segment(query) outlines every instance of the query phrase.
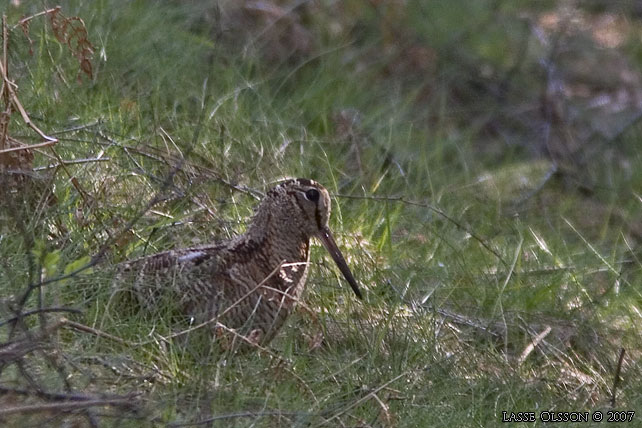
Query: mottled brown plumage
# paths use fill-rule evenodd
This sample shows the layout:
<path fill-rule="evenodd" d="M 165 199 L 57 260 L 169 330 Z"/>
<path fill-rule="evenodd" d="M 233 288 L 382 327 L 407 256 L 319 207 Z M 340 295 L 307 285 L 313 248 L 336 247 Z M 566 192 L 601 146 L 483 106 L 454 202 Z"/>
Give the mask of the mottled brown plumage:
<path fill-rule="evenodd" d="M 302 292 L 308 271 L 310 237 L 317 237 L 327 249 L 357 296 L 361 298 L 359 288 L 333 238 L 328 228 L 328 220 L 330 213 L 330 196 L 323 186 L 309 179 L 293 179 L 284 182 L 268 191 L 258 208 L 246 233 L 231 240 L 215 244 L 164 252 L 139 259 L 123 264 L 119 281 L 131 285 L 142 306 L 156 306 L 163 297 L 176 304 L 179 310 L 194 323 L 211 322 L 211 327 L 219 323 L 238 332 L 258 344 L 266 344 L 273 338 L 295 306 Z"/>

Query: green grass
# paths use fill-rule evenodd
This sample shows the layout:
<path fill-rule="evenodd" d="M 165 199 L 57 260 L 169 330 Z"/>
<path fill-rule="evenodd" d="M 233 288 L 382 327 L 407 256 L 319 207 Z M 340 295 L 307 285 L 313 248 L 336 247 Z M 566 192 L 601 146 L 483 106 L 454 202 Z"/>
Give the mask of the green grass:
<path fill-rule="evenodd" d="M 99 421 L 99 426 L 153 426 L 212 419 L 211 426 L 489 426 L 500 424 L 502 411 L 608 410 L 620 348 L 626 349 L 616 408 L 633 411 L 642 405 L 640 306 L 642 302 L 640 199 L 642 160 L 636 145 L 642 128 L 635 123 L 617 138 L 617 149 L 596 144 L 600 151 L 577 177 L 565 169 L 550 176 L 552 164 L 526 144 L 507 144 L 487 129 L 498 123 L 520 138 L 530 137 L 511 110 L 538 99 L 542 85 L 533 51 L 520 63 L 523 29 L 510 2 L 478 2 L 479 13 L 465 18 L 444 5 L 409 1 L 404 13 L 351 0 L 337 17 L 327 5 L 302 17 L 316 44 L 309 55 L 271 58 L 271 44 L 245 44 L 242 35 L 216 34 L 218 15 L 210 3 L 81 1 L 61 2 L 64 15 L 82 17 L 95 47 L 94 78 L 77 82 L 78 63 L 44 23 L 46 18 L 33 19 L 29 29 L 34 54 L 18 28 L 10 33 L 9 65 L 21 102 L 39 127 L 60 139 L 55 152 L 64 160 L 103 159 L 66 166 L 77 186 L 63 169 L 50 170 L 44 185 L 57 199 L 51 203 L 4 200 L 0 220 L 0 316 L 7 320 L 27 287 L 86 266 L 92 255 L 105 250 L 102 262 L 69 278 L 53 281 L 33 291 L 24 308 L 71 307 L 83 312 L 26 317 L 14 334 L 38 334 L 62 315 L 94 331 L 62 327 L 54 330 L 44 351 L 33 351 L 0 366 L 0 387 L 17 389 L 41 387 L 47 392 L 136 395 L 136 412 L 97 407 L 89 412 L 16 414 L 5 423 L 27 424 Z M 334 196 L 331 227 L 367 298 L 358 303 L 324 251 L 315 245 L 304 301 L 307 309 L 294 314 L 265 353 L 253 352 L 231 358 L 222 349 L 201 341 L 202 350 L 185 347 L 179 339 L 163 340 L 175 331 L 170 319 L 125 309 L 114 295 L 112 264 L 144 254 L 232 237 L 244 231 L 259 193 L 286 176 L 308 176 L 325 184 Z M 434 68 L 416 69 L 399 51 L 412 42 L 434 51 Z M 34 396 L 0 394 L 0 409 L 41 401 Z M 492 92 L 494 79 L 514 72 L 513 87 L 503 99 Z M 23 141 L 39 141 L 13 113 L 10 133 Z M 340 111 L 360 116 L 350 136 L 341 135 Z M 8 8 L 8 23 L 42 9 L 25 4 Z M 36 167 L 56 162 L 45 149 L 34 157 Z M 592 193 L 580 191 L 577 178 L 590 178 Z M 3 324 L 2 342 L 11 341 L 11 325 Z M 537 336 L 548 331 L 533 351 L 526 352 Z M 474 74 L 482 63 L 493 77 Z M 22 191 L 19 196 L 42 193 L 42 188 Z M 150 208 L 149 201 L 162 195 L 163 201 Z"/>

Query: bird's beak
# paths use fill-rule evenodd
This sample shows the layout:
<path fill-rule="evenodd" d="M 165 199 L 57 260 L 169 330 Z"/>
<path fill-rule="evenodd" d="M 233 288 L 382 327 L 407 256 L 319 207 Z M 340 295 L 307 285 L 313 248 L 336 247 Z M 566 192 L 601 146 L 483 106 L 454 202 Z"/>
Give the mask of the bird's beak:
<path fill-rule="evenodd" d="M 318 236 L 324 246 L 330 254 L 345 278 L 352 288 L 354 292 L 359 299 L 363 299 L 358 285 L 349 268 L 332 235 L 327 226 L 325 226 L 319 231 Z"/>

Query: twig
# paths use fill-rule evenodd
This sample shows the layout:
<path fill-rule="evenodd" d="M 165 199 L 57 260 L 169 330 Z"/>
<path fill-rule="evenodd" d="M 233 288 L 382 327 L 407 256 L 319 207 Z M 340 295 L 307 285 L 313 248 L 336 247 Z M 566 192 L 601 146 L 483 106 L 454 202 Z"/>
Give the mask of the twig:
<path fill-rule="evenodd" d="M 57 135 L 74 132 L 82 130 L 93 127 L 100 124 L 101 120 L 100 119 L 86 124 L 75 126 L 58 131 L 52 132 L 52 135 Z"/>
<path fill-rule="evenodd" d="M 136 405 L 131 398 L 120 398 L 116 399 L 101 399 L 82 401 L 75 401 L 55 403 L 48 403 L 20 406 L 0 408 L 0 416 L 5 416 L 18 413 L 31 413 L 38 412 L 61 411 L 66 411 L 87 409 L 92 407 L 105 406 L 132 408 L 136 406 Z"/>
<path fill-rule="evenodd" d="M 144 157 L 169 165 L 173 162 L 181 161 L 184 165 L 194 168 L 200 173 L 206 172 L 210 176 L 207 178 L 212 178 L 224 185 L 236 191 L 247 194 L 255 199 L 261 199 L 264 195 L 259 191 L 240 184 L 235 184 L 225 179 L 218 173 L 212 169 L 200 164 L 195 164 L 183 158 L 176 158 L 159 151 L 159 150 L 151 147 L 149 152 L 133 146 L 122 144 L 118 142 L 106 134 L 104 130 L 97 129 L 97 135 L 108 142 L 110 146 L 116 146 L 122 149 L 135 164 L 142 170 L 143 170 L 132 157 L 129 152 L 135 153 Z M 160 153 L 151 153 L 151 151 L 155 151 Z M 98 144 L 104 145 L 106 144 L 98 142 Z"/>
<path fill-rule="evenodd" d="M 620 374 L 623 361 L 625 354 L 625 348 L 621 348 L 615 374 L 613 387 L 611 401 L 611 407 L 615 409 L 616 401 L 616 391 L 620 381 Z"/>
<path fill-rule="evenodd" d="M 138 395 L 132 393 L 130 397 L 117 395 L 109 396 L 110 395 L 102 396 L 95 396 L 80 394 L 74 394 L 54 393 L 36 390 L 31 390 L 16 388 L 11 388 L 0 385 L 0 395 L 9 394 L 14 394 L 24 396 L 35 396 L 44 399 L 55 401 L 89 401 L 103 399 L 131 399 L 133 395 Z"/>
<path fill-rule="evenodd" d="M 6 325 L 6 324 L 15 322 L 24 317 L 35 314 L 47 313 L 56 312 L 65 312 L 81 314 L 83 313 L 82 310 L 77 309 L 73 308 L 59 307 L 61 308 L 55 307 L 51 308 L 45 308 L 37 309 L 25 312 L 22 313 L 20 317 L 17 316 L 4 321 L 0 321 L 0 326 Z"/>
<path fill-rule="evenodd" d="M 89 195 L 80 185 L 77 179 L 70 171 L 67 167 L 61 156 L 57 153 L 53 147 L 49 147 L 49 149 L 56 159 L 58 161 L 59 165 L 69 178 L 70 181 L 74 187 L 78 192 L 85 203 L 89 204 L 90 201 L 88 199 Z M 58 141 L 56 138 L 56 142 Z"/>
<path fill-rule="evenodd" d="M 155 364 L 147 365 L 139 361 L 132 357 L 128 358 L 127 361 L 123 361 L 118 358 L 114 359 L 108 355 L 104 357 L 96 355 L 94 356 L 84 356 L 78 359 L 74 360 L 73 364 L 78 367 L 77 362 L 82 362 L 89 365 L 96 365 L 104 367 L 120 379 L 127 379 L 141 382 L 154 383 L 158 382 L 165 384 L 164 380 L 159 379 L 160 376 L 171 380 L 172 378 L 166 374 Z M 143 373 L 143 369 L 148 372 Z"/>
<path fill-rule="evenodd" d="M 97 162 L 106 162 L 111 161 L 111 158 L 106 157 L 104 158 L 90 158 L 71 160 L 64 160 L 62 164 L 59 163 L 50 165 L 33 168 L 33 171 L 39 171 L 53 169 L 60 167 L 62 165 L 70 165 L 83 164 Z"/>
<path fill-rule="evenodd" d="M 461 230 L 465 231 L 467 233 L 474 239 L 480 243 L 485 249 L 491 253 L 507 268 L 509 268 L 508 264 L 497 251 L 492 248 L 480 237 L 471 230 L 460 223 L 438 208 L 432 205 L 427 203 L 408 200 L 400 196 L 365 196 L 353 195 L 337 194 L 334 196 L 350 199 L 360 199 L 380 201 L 397 202 L 427 208 L 441 216 Z"/>
<path fill-rule="evenodd" d="M 288 361 L 273 352 L 267 348 L 251 340 L 245 336 L 240 334 L 234 329 L 226 326 L 220 322 L 216 322 L 215 327 L 223 330 L 253 347 L 259 350 L 276 359 L 280 362 L 288 363 Z M 296 376 L 298 380 L 301 377 Z"/>
<path fill-rule="evenodd" d="M 440 308 L 431 305 L 426 307 L 428 310 L 433 310 L 444 318 L 451 318 L 453 323 L 470 327 L 480 330 L 492 336 L 497 337 L 501 337 L 501 334 L 492 330 L 488 325 L 487 320 L 485 326 L 482 321 L 486 320 L 476 319 L 470 318 L 461 314 L 456 313 L 449 310 Z"/>
<path fill-rule="evenodd" d="M 121 338 L 110 334 L 76 322 L 63 318 L 61 321 L 62 325 L 70 327 L 73 329 L 84 332 L 89 333 L 98 337 L 105 338 L 123 345 L 131 346 L 132 344 Z"/>
<path fill-rule="evenodd" d="M 315 416 L 315 414 L 299 412 L 268 411 L 247 411 L 245 412 L 241 412 L 218 415 L 194 422 L 186 422 L 182 423 L 176 422 L 167 424 L 169 428 L 179 427 L 196 426 L 210 424 L 213 422 L 227 419 L 248 418 L 256 418 L 270 416 Z"/>
<path fill-rule="evenodd" d="M 3 14 L 2 19 L 3 42 L 2 61 L 5 70 L 9 69 L 8 68 L 8 31 L 6 21 L 7 19 L 5 14 Z"/>
<path fill-rule="evenodd" d="M 13 82 L 10 81 L 8 74 L 8 65 L 0 63 L 0 74 L 2 75 L 3 85 L 6 90 L 7 97 L 16 110 L 19 112 L 24 122 L 45 141 L 42 143 L 22 147 L 8 148 L 3 148 L 0 152 L 1 153 L 19 150 L 28 150 L 39 147 L 48 146 L 50 150 L 61 165 L 62 168 L 68 176 L 71 182 L 85 202 L 87 202 L 87 194 L 80 186 L 77 180 L 69 171 L 65 166 L 62 159 L 52 146 L 58 143 L 58 139 L 47 135 L 32 121 L 21 103 L 13 88 Z M 49 10 L 54 11 L 61 8 L 59 7 Z"/>
<path fill-rule="evenodd" d="M 42 325 L 41 331 L 37 335 L 33 335 L 30 330 L 23 326 L 25 329 L 23 337 L 15 338 L 11 341 L 0 344 L 0 373 L 5 365 L 15 361 L 20 365 L 20 358 L 24 355 L 47 347 L 42 343 L 51 336 L 55 330 L 62 326 L 63 322 L 59 320 L 53 324 L 46 326 Z M 17 320 L 10 333 L 10 337 L 12 337 L 15 327 L 22 318 L 23 314 L 17 311 Z M 56 367 L 55 363 L 51 364 Z"/>

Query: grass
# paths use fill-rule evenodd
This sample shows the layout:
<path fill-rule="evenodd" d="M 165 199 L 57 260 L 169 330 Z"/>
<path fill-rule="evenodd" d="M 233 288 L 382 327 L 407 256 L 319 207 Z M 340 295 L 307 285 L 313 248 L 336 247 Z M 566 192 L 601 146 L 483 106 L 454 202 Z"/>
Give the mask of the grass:
<path fill-rule="evenodd" d="M 78 62 L 40 17 L 30 24 L 31 47 L 18 28 L 11 31 L 8 51 L 11 76 L 19 86 L 19 98 L 38 127 L 60 139 L 54 149 L 61 159 L 81 162 L 43 172 L 43 185 L 6 198 L 0 219 L 0 315 L 4 321 L 15 316 L 16 302 L 30 284 L 52 280 L 31 292 L 23 311 L 44 307 L 73 308 L 83 313 L 34 315 L 1 326 L 5 348 L 16 338 L 45 345 L 44 350 L 0 353 L 0 416 L 7 425 L 74 422 L 97 426 L 171 426 L 208 420 L 211 426 L 487 426 L 500 424 L 502 411 L 606 411 L 610 408 L 619 351 L 625 348 L 615 408 L 632 411 L 642 406 L 640 352 L 640 188 L 639 124 L 633 123 L 612 140 L 587 141 L 586 162 L 575 169 L 567 157 L 555 163 L 539 151 L 547 116 L 528 122 L 520 112 L 533 116 L 546 78 L 540 76 L 538 49 L 519 50 L 528 34 L 514 17 L 531 6 L 502 2 L 479 2 L 479 19 L 462 18 L 444 5 L 418 2 L 375 8 L 357 0 L 299 13 L 314 46 L 299 54 L 288 43 L 287 18 L 272 27 L 286 30 L 279 47 L 268 31 L 246 34 L 209 3 L 80 1 L 62 2 L 63 14 L 82 18 L 94 47 L 94 77 L 77 80 Z M 244 231 L 259 193 L 284 176 L 309 176 L 325 184 L 335 196 L 331 227 L 355 275 L 366 292 L 365 302 L 356 302 L 325 252 L 315 245 L 303 310 L 293 316 L 266 351 L 230 358 L 217 346 L 194 349 L 182 345 L 169 319 L 124 310 L 113 295 L 113 264 L 144 254 L 228 238 Z M 21 405 L 68 402 L 47 394 L 56 394 L 128 400 L 87 410 L 2 413 Z M 13 113 L 9 135 L 33 143 L 40 142 Z M 23 3 L 8 9 L 8 24 L 42 9 Z M 58 277 L 84 267 L 99 251 L 105 253 L 100 263 L 60 281 Z M 49 150 L 35 153 L 36 168 L 55 163 Z M 559 127 L 579 134 L 570 120 Z M 48 203 L 40 195 L 49 191 L 56 197 Z"/>

